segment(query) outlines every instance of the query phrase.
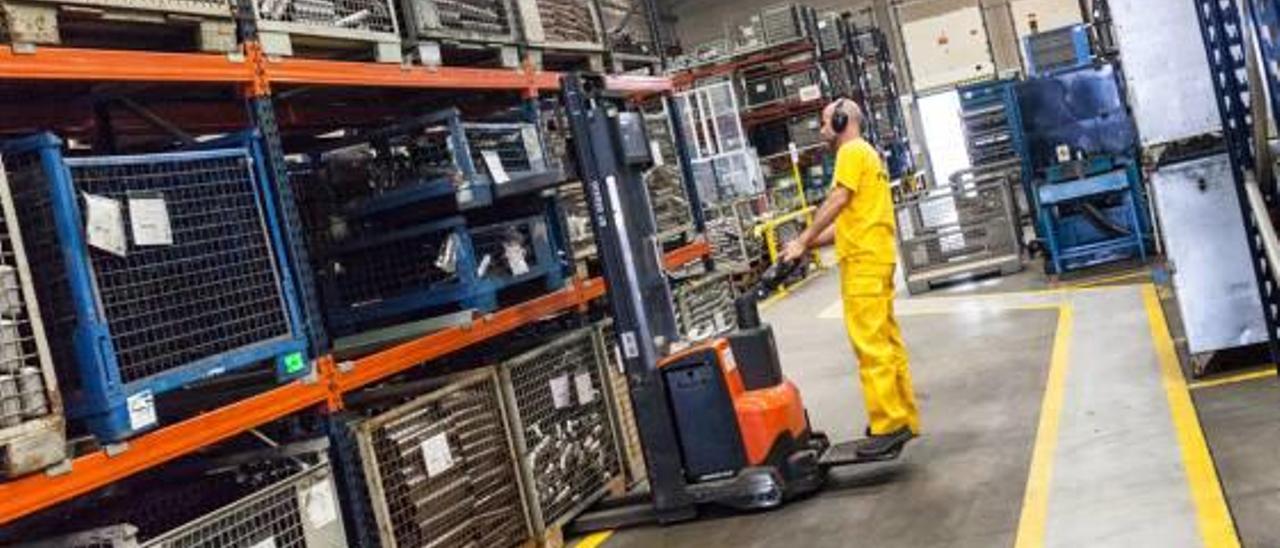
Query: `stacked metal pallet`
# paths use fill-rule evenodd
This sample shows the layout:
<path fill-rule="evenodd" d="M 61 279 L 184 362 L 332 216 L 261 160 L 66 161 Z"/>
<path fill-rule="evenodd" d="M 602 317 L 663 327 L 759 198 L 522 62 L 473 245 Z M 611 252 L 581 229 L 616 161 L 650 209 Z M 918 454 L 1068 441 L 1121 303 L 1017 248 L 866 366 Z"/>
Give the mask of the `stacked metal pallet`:
<path fill-rule="evenodd" d="M 755 223 L 755 217 L 750 200 L 739 200 L 710 209 L 707 216 L 706 233 L 716 264 L 732 272 L 743 272 L 750 271 L 753 265 L 762 255 L 764 251 L 762 240 L 754 235 L 752 229 Z"/>
<path fill-rule="evenodd" d="M 3 144 L 8 181 L 17 209 L 60 388 L 73 402 L 68 414 L 83 418 L 90 430 L 103 442 L 118 441 L 159 424 L 154 396 L 206 378 L 275 360 L 277 377 L 283 381 L 310 373 L 300 309 L 293 293 L 292 274 L 283 250 L 283 229 L 277 217 L 255 135 L 244 134 L 208 146 L 212 148 L 188 152 L 112 157 L 63 158 L 60 141 L 48 133 Z"/>
<path fill-rule="evenodd" d="M 657 39 L 651 32 L 650 23 L 651 17 L 646 0 L 597 0 L 598 8 L 608 40 L 608 45 L 611 53 L 656 58 L 659 46 Z"/>
<path fill-rule="evenodd" d="M 810 28 L 809 21 L 813 16 L 812 8 L 796 4 L 776 6 L 763 10 L 761 14 L 761 20 L 766 42 L 770 45 L 777 45 L 787 43 L 808 37 Z"/>
<path fill-rule="evenodd" d="M 292 56 L 310 50 L 330 55 L 334 52 L 366 50 L 366 56 L 377 62 L 400 63 L 402 59 L 400 35 L 392 0 L 252 0 L 253 13 L 263 51 L 270 55 Z"/>
<path fill-rule="evenodd" d="M 910 172 L 915 167 L 907 141 L 906 121 L 900 106 L 896 84 L 895 68 L 889 53 L 888 44 L 883 32 L 875 28 L 853 28 L 851 32 L 851 43 L 856 67 L 866 123 L 865 131 L 869 140 L 884 152 L 891 177 L 896 179 Z"/>
<path fill-rule="evenodd" d="M 528 541 L 530 534 L 502 397 L 493 368 L 403 385 L 376 387 L 354 398 L 346 413 L 334 418 L 335 451 L 344 484 L 351 544 L 362 548 L 407 546 L 440 547 L 463 546 L 512 547 Z"/>
<path fill-rule="evenodd" d="M 14 204 L 5 175 L 3 159 L 0 159 L 0 455 L 0 476 L 16 476 L 54 465 L 65 459 L 65 445 L 63 408 L 54 370 Z"/>
<path fill-rule="evenodd" d="M 624 479 L 605 383 L 607 372 L 591 328 L 584 328 L 566 334 L 538 348 L 506 361 L 500 365 L 501 380 L 507 403 L 507 410 L 519 463 L 535 538 L 542 539 L 555 534 L 561 525 L 609 492 L 620 492 Z"/>

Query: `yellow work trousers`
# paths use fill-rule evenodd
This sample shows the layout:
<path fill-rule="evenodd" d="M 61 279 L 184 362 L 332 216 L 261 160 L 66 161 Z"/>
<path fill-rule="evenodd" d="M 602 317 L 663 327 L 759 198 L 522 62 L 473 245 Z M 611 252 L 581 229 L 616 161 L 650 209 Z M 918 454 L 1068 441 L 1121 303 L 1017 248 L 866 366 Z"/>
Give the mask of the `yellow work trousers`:
<path fill-rule="evenodd" d="M 893 279 L 894 265 L 860 264 L 847 260 L 840 263 L 841 285 L 845 323 L 849 339 L 858 359 L 860 376 L 871 433 L 875 435 L 886 434 L 907 426 L 915 433 L 919 433 L 919 417 L 908 367 L 908 357 L 893 310 L 894 283 Z"/>

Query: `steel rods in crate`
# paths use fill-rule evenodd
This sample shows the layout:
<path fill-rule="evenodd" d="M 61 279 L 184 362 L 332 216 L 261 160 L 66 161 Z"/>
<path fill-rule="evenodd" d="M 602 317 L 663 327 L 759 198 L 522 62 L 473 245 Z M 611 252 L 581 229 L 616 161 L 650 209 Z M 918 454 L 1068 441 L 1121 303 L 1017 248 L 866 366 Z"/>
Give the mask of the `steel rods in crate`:
<path fill-rule="evenodd" d="M 626 465 L 628 485 L 633 485 L 647 480 L 647 466 L 639 431 L 630 394 L 630 388 L 618 347 L 612 320 L 608 319 L 596 324 L 595 329 L 596 338 L 601 357 L 605 364 L 616 426 L 616 432 Z"/>
<path fill-rule="evenodd" d="M 734 304 L 735 294 L 731 276 L 728 272 L 712 272 L 698 279 L 686 282 L 674 289 L 673 294 L 676 307 L 677 323 L 682 334 L 692 340 L 700 340 L 723 334 L 733 330 L 738 323 Z"/>
<path fill-rule="evenodd" d="M 270 55 L 294 56 L 302 49 L 318 50 L 323 54 L 328 55 L 354 49 L 366 51 L 366 56 L 377 62 L 398 63 L 402 62 L 401 43 L 395 11 L 390 0 L 252 0 L 253 13 L 263 51 Z"/>
<path fill-rule="evenodd" d="M 63 408 L 54 370 L 14 204 L 6 176 L 3 158 L 0 158 L 0 455 L 0 476 L 10 477 L 38 470 L 62 461 L 65 457 L 65 444 Z"/>
<path fill-rule="evenodd" d="M 612 489 L 621 489 L 622 471 L 605 389 L 605 372 L 591 328 L 582 328 L 562 336 L 536 349 L 504 362 L 500 367 L 501 380 L 508 405 L 507 410 L 521 471 L 526 500 L 535 534 L 539 537 L 561 525 Z"/>
<path fill-rule="evenodd" d="M 330 467 L 325 460 L 313 463 L 285 458 L 274 461 L 260 461 L 212 471 L 189 467 L 161 474 L 150 472 L 89 496 L 91 500 L 78 501 L 64 513 L 52 516 L 59 520 L 39 525 L 23 539 L 44 538 L 34 546 L 82 548 L 112 547 L 175 548 L 189 547 L 284 548 L 327 548 L 346 545 L 342 514 Z M 82 531 L 63 536 L 68 525 L 86 528 Z"/>
<path fill-rule="evenodd" d="M 493 367 L 414 384 L 413 399 L 388 403 L 375 387 L 335 420 L 335 446 L 344 481 L 352 544 L 364 548 L 483 546 L 498 548 L 515 546 L 529 540 L 530 532 L 501 393 Z"/>
<path fill-rule="evenodd" d="M 173 153 L 65 158 L 58 139 L 46 133 L 0 145 L 6 161 L 7 183 L 14 199 L 59 385 L 69 401 L 68 415 L 82 419 L 102 441 L 117 441 L 158 424 L 154 395 L 234 370 L 274 361 L 280 381 L 308 374 L 311 368 L 304 355 L 306 339 L 284 247 L 284 237 L 256 135 L 246 133 L 205 145 L 216 148 Z"/>

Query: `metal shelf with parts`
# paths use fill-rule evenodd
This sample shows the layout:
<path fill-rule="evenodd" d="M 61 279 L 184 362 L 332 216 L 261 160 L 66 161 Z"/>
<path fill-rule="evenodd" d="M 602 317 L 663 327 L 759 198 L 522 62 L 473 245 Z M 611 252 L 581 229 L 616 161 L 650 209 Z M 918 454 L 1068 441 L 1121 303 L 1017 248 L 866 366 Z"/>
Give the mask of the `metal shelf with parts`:
<path fill-rule="evenodd" d="M 333 357 L 320 358 L 314 378 L 298 380 L 212 411 L 131 439 L 126 450 L 113 455 L 104 450 L 78 457 L 72 462 L 70 471 L 61 475 L 37 474 L 0 484 L 0 525 L 86 493 L 152 467 L 297 412 L 319 407 L 335 410 L 341 407 L 342 394 L 475 344 L 498 337 L 551 315 L 583 306 L 605 295 L 604 282 L 597 278 L 577 281 L 564 289 L 477 318 L 469 325 L 443 329 L 382 351 L 335 365 Z M 711 250 L 705 242 L 699 241 L 665 255 L 664 261 L 666 269 L 673 269 L 703 257 Z"/>

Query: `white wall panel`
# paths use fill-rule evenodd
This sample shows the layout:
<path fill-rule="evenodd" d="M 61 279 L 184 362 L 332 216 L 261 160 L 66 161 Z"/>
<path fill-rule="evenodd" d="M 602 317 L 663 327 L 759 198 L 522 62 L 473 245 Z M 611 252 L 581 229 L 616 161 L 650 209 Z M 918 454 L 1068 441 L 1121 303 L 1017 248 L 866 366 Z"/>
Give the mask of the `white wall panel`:
<path fill-rule="evenodd" d="M 916 90 L 926 90 L 994 76 L 994 67 L 983 22 L 981 8 L 974 6 L 938 15 L 904 22 L 901 28 Z"/>

